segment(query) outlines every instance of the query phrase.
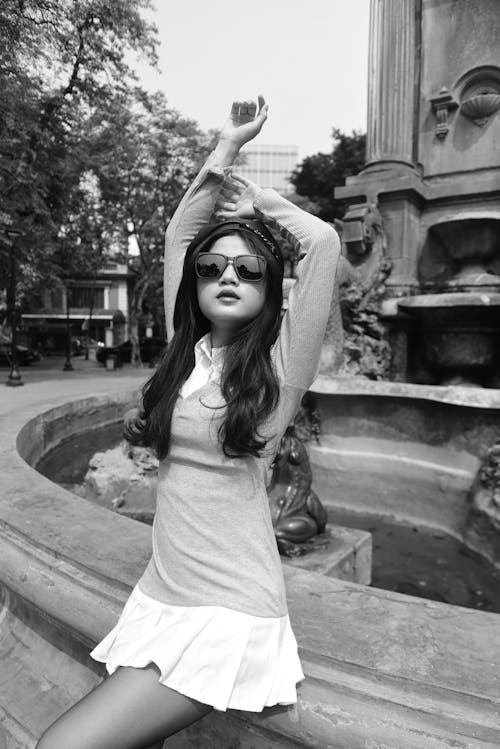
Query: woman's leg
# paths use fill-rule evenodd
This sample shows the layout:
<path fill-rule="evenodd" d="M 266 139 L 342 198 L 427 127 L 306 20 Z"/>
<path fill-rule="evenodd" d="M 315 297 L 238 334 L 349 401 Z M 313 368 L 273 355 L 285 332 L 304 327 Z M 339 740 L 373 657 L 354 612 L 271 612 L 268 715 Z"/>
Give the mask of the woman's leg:
<path fill-rule="evenodd" d="M 145 668 L 122 667 L 64 714 L 45 732 L 37 745 L 37 749 L 145 749 L 154 745 L 199 719 L 210 711 L 210 707 L 187 697 L 159 683 L 157 667 L 151 664 Z"/>

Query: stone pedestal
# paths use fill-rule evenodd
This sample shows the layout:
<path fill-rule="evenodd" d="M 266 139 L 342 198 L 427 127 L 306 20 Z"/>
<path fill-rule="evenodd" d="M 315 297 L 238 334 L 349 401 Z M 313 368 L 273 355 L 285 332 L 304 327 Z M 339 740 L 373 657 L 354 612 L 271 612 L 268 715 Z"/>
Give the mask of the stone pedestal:
<path fill-rule="evenodd" d="M 345 580 L 365 585 L 371 585 L 372 549 L 372 543 L 371 534 L 365 531 L 339 526 L 329 525 L 323 534 L 311 540 L 311 553 L 295 558 L 283 558 L 283 562 L 289 566 L 319 573 L 329 577 Z"/>

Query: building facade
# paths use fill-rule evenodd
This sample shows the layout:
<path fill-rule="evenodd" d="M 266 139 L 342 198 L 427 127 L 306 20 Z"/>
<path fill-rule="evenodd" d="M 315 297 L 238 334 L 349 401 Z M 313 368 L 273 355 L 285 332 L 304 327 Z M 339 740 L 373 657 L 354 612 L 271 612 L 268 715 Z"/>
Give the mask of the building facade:
<path fill-rule="evenodd" d="M 292 172 L 298 165 L 298 147 L 294 145 L 257 145 L 253 144 L 242 148 L 241 152 L 246 158 L 246 163 L 237 166 L 237 171 L 263 188 L 270 187 L 285 195 L 294 191 L 289 180 Z"/>
<path fill-rule="evenodd" d="M 40 308 L 22 315 L 22 331 L 31 344 L 47 352 L 65 350 L 69 333 L 74 338 L 88 338 L 111 345 L 117 345 L 128 338 L 129 294 L 132 276 L 126 264 L 107 263 L 93 278 L 74 278 L 69 280 L 66 286 L 55 289 L 45 290 L 42 295 Z"/>

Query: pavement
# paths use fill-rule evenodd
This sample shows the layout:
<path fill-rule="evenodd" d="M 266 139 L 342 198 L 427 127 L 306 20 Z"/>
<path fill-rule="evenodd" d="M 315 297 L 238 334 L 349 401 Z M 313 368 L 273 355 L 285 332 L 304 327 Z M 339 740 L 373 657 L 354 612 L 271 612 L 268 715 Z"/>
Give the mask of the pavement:
<path fill-rule="evenodd" d="M 335 735 L 338 746 L 395 747 L 418 749 L 493 749 L 500 746 L 497 699 L 500 692 L 500 616 L 385 591 L 284 565 L 289 608 L 307 679 L 300 686 L 298 708 L 266 712 L 264 727 L 260 716 L 213 713 L 205 719 L 202 739 L 204 749 L 231 745 L 328 746 Z M 24 387 L 6 387 L 9 368 L 0 368 L 0 529 L 0 595 L 7 586 L 16 603 L 24 602 L 28 626 L 24 627 L 0 599 L 0 747 L 31 747 L 48 723 L 91 688 L 97 677 L 84 666 L 82 643 L 97 643 L 112 627 L 150 553 L 150 528 L 97 507 L 89 514 L 87 505 L 39 475 L 25 462 L 27 455 L 34 456 L 53 422 L 35 421 L 54 404 L 70 404 L 77 398 L 103 393 L 116 397 L 123 390 L 137 388 L 151 375 L 151 368 L 128 366 L 109 372 L 95 362 L 75 357 L 72 372 L 63 372 L 64 357 L 50 357 L 21 371 Z M 187 730 L 175 747 L 199 746 L 199 736 Z M 68 411 L 52 415 L 62 427 Z M 56 636 L 51 623 L 55 619 L 62 622 Z M 92 418 L 91 403 L 85 413 Z M 74 633 L 67 642 L 64 633 Z"/>
<path fill-rule="evenodd" d="M 147 365 L 141 366 L 126 364 L 115 370 L 108 371 L 92 357 L 85 361 L 84 356 L 72 357 L 73 371 L 62 371 L 66 360 L 65 356 L 50 356 L 28 366 L 19 369 L 24 386 L 10 387 L 6 385 L 10 371 L 8 367 L 0 366 L 0 413 L 5 413 L 20 407 L 45 401 L 50 402 L 68 396 L 75 397 L 101 393 L 110 390 L 114 382 L 118 388 L 140 387 L 151 376 L 153 369 Z"/>

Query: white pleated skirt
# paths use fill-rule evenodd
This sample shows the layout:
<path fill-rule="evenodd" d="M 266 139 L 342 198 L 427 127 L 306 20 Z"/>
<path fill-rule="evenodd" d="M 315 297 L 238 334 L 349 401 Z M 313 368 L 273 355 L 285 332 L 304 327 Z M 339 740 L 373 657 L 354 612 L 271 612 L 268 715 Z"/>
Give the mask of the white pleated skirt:
<path fill-rule="evenodd" d="M 279 618 L 265 618 L 222 607 L 212 606 L 186 607 L 164 604 L 146 595 L 136 586 L 128 600 L 116 625 L 90 654 L 95 660 L 105 663 L 109 675 L 121 666 L 144 667 L 154 662 L 160 672 L 159 681 L 166 686 L 218 710 L 234 709 L 259 712 L 265 707 L 277 704 L 291 705 L 297 701 L 296 684 L 304 678 L 297 651 L 297 644 L 287 615 Z"/>

